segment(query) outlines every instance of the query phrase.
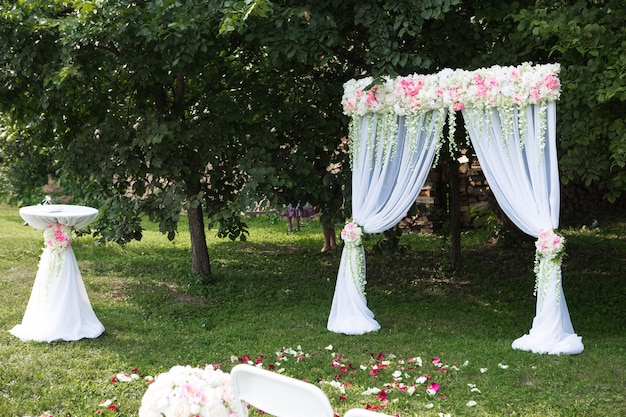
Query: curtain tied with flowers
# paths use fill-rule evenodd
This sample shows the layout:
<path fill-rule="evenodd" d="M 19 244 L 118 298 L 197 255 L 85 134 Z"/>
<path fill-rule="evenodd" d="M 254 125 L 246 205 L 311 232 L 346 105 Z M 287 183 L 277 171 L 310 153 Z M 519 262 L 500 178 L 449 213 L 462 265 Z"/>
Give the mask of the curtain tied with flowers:
<path fill-rule="evenodd" d="M 378 233 L 393 227 L 402 219 L 415 200 L 439 151 L 447 112 L 462 111 L 465 125 L 494 195 L 504 212 L 524 233 L 537 238 L 534 271 L 536 276 L 535 293 L 537 300 L 535 316 L 529 333 L 513 341 L 512 348 L 548 354 L 575 354 L 583 351 L 582 339 L 574 333 L 561 283 L 561 264 L 566 240 L 554 232 L 558 228 L 560 195 L 556 147 L 556 101 L 560 96 L 559 64 L 537 65 L 525 63 L 514 67 L 494 67 L 472 71 L 446 69 L 436 74 L 387 78 L 376 84 L 372 78 L 348 81 L 344 86 L 343 104 L 345 113 L 350 116 L 351 159 L 353 184 L 352 201 L 352 218 L 341 233 L 345 243 L 328 323 L 328 330 L 348 334 L 363 334 L 380 328 L 367 304 L 365 294 L 366 274 L 365 255 L 361 242 L 361 233 Z M 450 117 L 448 129 L 450 139 L 455 133 L 454 117 Z"/>

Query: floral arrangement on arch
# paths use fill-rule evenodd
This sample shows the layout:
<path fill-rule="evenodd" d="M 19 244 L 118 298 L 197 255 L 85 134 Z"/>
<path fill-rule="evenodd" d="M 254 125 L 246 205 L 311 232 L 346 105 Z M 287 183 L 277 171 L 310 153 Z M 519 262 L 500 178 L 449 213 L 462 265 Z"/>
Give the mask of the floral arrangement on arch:
<path fill-rule="evenodd" d="M 433 140 L 436 147 L 435 165 L 438 159 L 443 140 L 443 126 L 448 118 L 448 145 L 453 156 L 458 148 L 455 140 L 456 118 L 446 114 L 463 110 L 468 112 L 467 117 L 489 130 L 491 121 L 488 111 L 498 109 L 502 119 L 503 145 L 507 146 L 514 132 L 518 130 L 524 144 L 526 132 L 526 118 L 523 114 L 527 105 L 536 104 L 544 107 L 560 98 L 559 64 L 534 65 L 528 62 L 516 66 L 495 66 L 488 68 L 480 68 L 472 71 L 444 69 L 434 74 L 415 74 L 393 78 L 385 77 L 378 79 L 371 77 L 350 80 L 345 83 L 342 101 L 344 113 L 350 117 L 350 136 L 356 139 L 360 137 L 363 126 L 360 121 L 363 116 L 370 115 L 368 125 L 370 146 L 382 146 L 385 155 L 394 153 L 398 128 L 398 117 L 404 117 L 407 130 L 407 138 L 412 139 L 423 124 L 429 124 L 426 118 L 432 117 L 435 122 Z M 546 118 L 543 111 L 539 113 L 539 137 L 542 153 L 545 145 Z M 359 144 L 357 140 L 350 149 L 351 167 L 355 164 Z"/>
<path fill-rule="evenodd" d="M 352 221 L 348 221 L 341 232 L 341 237 L 344 242 L 348 245 L 358 246 L 362 245 L 362 241 L 363 231 L 362 227 L 357 223 Z"/>
<path fill-rule="evenodd" d="M 158 417 L 165 416 L 188 417 L 236 417 L 237 415 L 232 406 L 234 399 L 229 374 L 209 364 L 204 368 L 177 365 L 171 368 L 168 372 L 159 374 L 149 386 L 142 399 L 138 417 Z"/>
<path fill-rule="evenodd" d="M 393 78 L 385 77 L 378 83 L 371 77 L 350 80 L 345 83 L 342 101 L 344 113 L 349 116 L 362 116 L 369 113 L 385 114 L 390 113 L 402 116 L 421 111 L 444 109 L 458 111 L 467 108 L 480 108 L 521 106 L 559 100 L 560 95 L 559 64 L 534 65 L 527 62 L 517 66 L 495 66 L 488 68 L 481 68 L 473 71 L 444 69 L 437 73 L 425 75 L 419 74 Z"/>
<path fill-rule="evenodd" d="M 560 269 L 565 252 L 565 238 L 557 234 L 552 230 L 541 230 L 535 243 L 536 249 L 534 267 L 536 278 L 534 294 L 543 299 L 550 277 L 555 275 L 557 280 L 560 281 L 561 275 Z"/>
<path fill-rule="evenodd" d="M 365 264 L 364 256 L 362 248 L 362 239 L 364 234 L 363 227 L 354 221 L 348 221 L 342 230 L 340 235 L 347 249 L 353 251 L 354 256 L 353 265 L 356 269 L 354 276 L 354 282 L 356 286 L 365 297 L 365 287 L 366 283 Z"/>

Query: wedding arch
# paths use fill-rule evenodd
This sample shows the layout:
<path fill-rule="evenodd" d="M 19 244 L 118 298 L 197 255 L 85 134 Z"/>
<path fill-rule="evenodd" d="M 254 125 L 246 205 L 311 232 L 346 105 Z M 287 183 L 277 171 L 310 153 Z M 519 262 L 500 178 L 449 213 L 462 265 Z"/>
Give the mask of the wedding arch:
<path fill-rule="evenodd" d="M 496 199 L 507 216 L 525 233 L 537 238 L 534 270 L 536 277 L 536 310 L 530 331 L 512 343 L 512 348 L 547 354 L 575 354 L 583 351 L 582 338 L 574 333 L 561 283 L 561 263 L 566 240 L 553 231 L 558 228 L 560 201 L 559 179 L 556 149 L 556 102 L 560 95 L 559 64 L 534 65 L 525 63 L 518 66 L 484 68 L 473 71 L 445 69 L 436 74 L 386 78 L 377 83 L 371 77 L 345 82 L 342 102 L 345 114 L 350 115 L 350 159 L 352 171 L 352 218 L 341 232 L 344 245 L 327 327 L 330 331 L 347 334 L 363 334 L 381 329 L 367 305 L 365 253 L 361 241 L 362 233 L 380 233 L 396 225 L 405 215 L 423 186 L 428 172 L 437 158 L 443 142 L 443 128 L 448 118 L 448 137 L 454 137 L 455 118 L 446 116 L 461 110 L 466 129 Z"/>

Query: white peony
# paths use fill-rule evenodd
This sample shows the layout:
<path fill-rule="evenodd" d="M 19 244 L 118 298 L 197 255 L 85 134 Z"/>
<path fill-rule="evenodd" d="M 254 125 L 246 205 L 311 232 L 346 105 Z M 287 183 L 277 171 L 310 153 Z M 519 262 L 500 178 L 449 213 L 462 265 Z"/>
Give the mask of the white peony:
<path fill-rule="evenodd" d="M 227 417 L 236 415 L 231 405 L 234 399 L 230 382 L 230 375 L 210 366 L 203 368 L 193 368 L 189 366 L 177 366 L 171 368 L 168 372 L 158 375 L 148 388 L 142 399 L 139 413 L 139 417 L 160 417 L 164 415 L 170 417 L 189 417 L 193 416 L 208 417 Z"/>

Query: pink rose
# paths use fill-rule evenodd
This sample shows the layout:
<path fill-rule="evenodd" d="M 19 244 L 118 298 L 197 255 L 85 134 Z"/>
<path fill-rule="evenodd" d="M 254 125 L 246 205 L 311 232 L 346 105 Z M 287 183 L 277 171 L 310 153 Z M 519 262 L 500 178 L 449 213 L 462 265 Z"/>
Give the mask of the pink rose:
<path fill-rule="evenodd" d="M 559 88 L 560 85 L 559 80 L 555 75 L 552 74 L 548 74 L 544 79 L 544 84 L 547 88 L 551 90 L 555 90 Z"/>

